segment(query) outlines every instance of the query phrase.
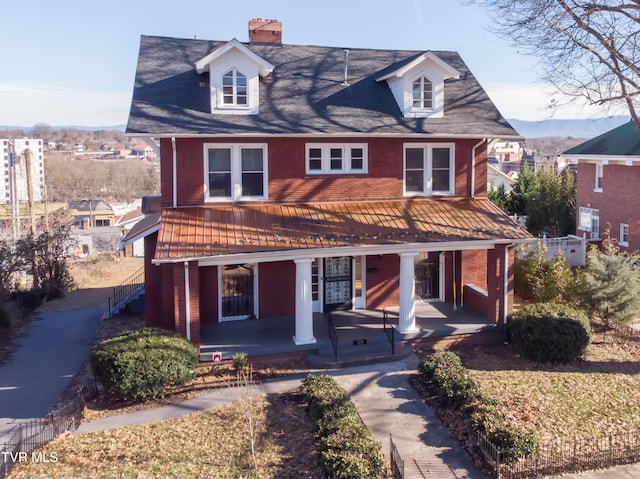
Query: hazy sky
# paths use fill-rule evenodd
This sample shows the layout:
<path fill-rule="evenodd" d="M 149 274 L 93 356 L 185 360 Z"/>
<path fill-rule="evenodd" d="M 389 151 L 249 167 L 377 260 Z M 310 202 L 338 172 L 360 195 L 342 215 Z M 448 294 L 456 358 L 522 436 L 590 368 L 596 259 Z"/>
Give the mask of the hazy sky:
<path fill-rule="evenodd" d="M 109 126 L 127 123 L 140 35 L 156 35 L 187 38 L 248 41 L 248 23 L 251 18 L 268 18 L 283 21 L 283 43 L 360 48 L 426 50 L 455 50 L 459 53 L 506 118 L 541 120 L 553 116 L 547 107 L 550 97 L 536 81 L 535 59 L 521 55 L 490 31 L 490 22 L 482 9 L 465 6 L 458 0 L 247 0 L 240 2 L 216 0 L 88 0 L 17 0 L 4 2 L 0 16 L 0 125 L 32 126 L 39 122 L 54 126 L 67 125 Z M 596 111 L 575 106 L 554 113 L 553 118 L 581 118 L 603 116 Z"/>

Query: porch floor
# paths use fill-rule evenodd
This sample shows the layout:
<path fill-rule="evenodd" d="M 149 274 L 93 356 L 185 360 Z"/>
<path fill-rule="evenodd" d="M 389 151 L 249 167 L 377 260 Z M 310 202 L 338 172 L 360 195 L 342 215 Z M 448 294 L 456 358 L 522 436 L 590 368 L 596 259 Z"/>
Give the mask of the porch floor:
<path fill-rule="evenodd" d="M 238 352 L 245 352 L 250 356 L 257 356 L 295 352 L 306 352 L 311 355 L 333 357 L 333 349 L 330 338 L 326 313 L 314 313 L 314 336 L 318 342 L 307 345 L 295 345 L 293 339 L 295 332 L 295 320 L 291 317 L 263 320 L 243 320 L 201 325 L 201 360 L 211 360 L 213 352 L 222 352 L 222 359 L 228 359 Z M 383 329 L 383 310 L 349 310 L 331 312 L 336 329 L 341 356 L 377 356 L 380 350 L 391 351 L 390 342 Z M 416 320 L 417 332 L 402 335 L 395 331 L 396 352 L 404 340 L 473 333 L 495 328 L 494 324 L 489 322 L 479 313 L 471 309 L 459 309 L 455 312 L 452 303 L 417 303 L 416 308 Z M 387 308 L 391 324 L 398 325 L 398 308 Z M 353 344 L 355 340 L 363 344 Z"/>

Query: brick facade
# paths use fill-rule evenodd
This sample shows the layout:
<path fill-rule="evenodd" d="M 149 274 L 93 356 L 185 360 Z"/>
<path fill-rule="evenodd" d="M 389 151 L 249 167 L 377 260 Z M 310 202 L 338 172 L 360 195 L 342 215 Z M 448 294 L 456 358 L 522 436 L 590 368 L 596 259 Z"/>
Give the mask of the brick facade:
<path fill-rule="evenodd" d="M 635 251 L 640 251 L 640 204 L 637 200 L 637 190 L 640 183 L 640 166 L 628 166 L 617 164 L 608 164 L 603 166 L 602 185 L 602 191 L 595 191 L 595 177 L 596 165 L 592 163 L 579 162 L 578 166 L 577 183 L 577 207 L 585 207 L 599 210 L 600 228 L 600 236 L 604 238 L 607 233 L 617 243 L 620 239 L 620 223 L 629 224 L 629 247 L 620 246 L 622 250 Z M 579 214 L 577 214 L 576 225 L 578 235 L 582 234 L 579 225 Z"/>

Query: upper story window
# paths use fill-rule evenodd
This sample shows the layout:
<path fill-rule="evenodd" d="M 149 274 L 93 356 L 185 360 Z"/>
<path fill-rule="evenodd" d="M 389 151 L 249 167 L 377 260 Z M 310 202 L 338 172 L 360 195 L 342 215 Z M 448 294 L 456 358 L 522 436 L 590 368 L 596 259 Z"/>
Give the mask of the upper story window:
<path fill-rule="evenodd" d="M 595 181 L 594 190 L 598 192 L 602 192 L 603 190 L 603 168 L 604 168 L 602 163 L 597 163 L 595 166 Z"/>
<path fill-rule="evenodd" d="M 413 82 L 413 109 L 429 109 L 433 108 L 433 86 L 431 81 L 425 77 L 420 77 Z"/>
<path fill-rule="evenodd" d="M 454 194 L 454 144 L 405 144 L 404 153 L 404 189 L 405 195 Z"/>
<path fill-rule="evenodd" d="M 248 103 L 248 92 L 247 77 L 239 71 L 234 69 L 228 72 L 223 75 L 223 89 L 222 96 L 224 105 L 233 106 L 246 106 Z"/>
<path fill-rule="evenodd" d="M 629 226 L 630 225 L 621 223 L 620 228 L 619 245 L 627 247 L 629 244 Z"/>
<path fill-rule="evenodd" d="M 239 144 L 229 145 L 207 144 L 205 148 L 205 201 L 230 201 L 267 199 L 267 146 L 262 144 Z"/>
<path fill-rule="evenodd" d="M 367 144 L 306 144 L 306 174 L 362 174 L 367 172 Z"/>

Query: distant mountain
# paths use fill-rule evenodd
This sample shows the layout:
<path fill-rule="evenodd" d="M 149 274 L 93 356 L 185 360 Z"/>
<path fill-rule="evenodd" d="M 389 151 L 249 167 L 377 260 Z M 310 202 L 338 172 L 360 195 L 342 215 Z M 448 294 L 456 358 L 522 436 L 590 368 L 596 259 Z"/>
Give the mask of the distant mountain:
<path fill-rule="evenodd" d="M 33 126 L 29 127 L 21 126 L 16 126 L 0 125 L 0 130 L 6 131 L 13 130 L 19 130 L 27 132 L 31 131 L 35 128 L 45 126 L 54 130 L 68 129 L 72 129 L 86 131 L 95 131 L 102 130 L 111 131 L 115 130 L 124 132 L 126 127 L 124 124 L 120 125 L 110 126 L 82 126 L 76 125 L 54 126 L 42 124 Z"/>
<path fill-rule="evenodd" d="M 590 119 L 551 119 L 539 121 L 526 121 L 514 119 L 508 119 L 509 123 L 526 139 L 534 138 L 555 137 L 568 137 L 589 139 L 606 132 L 630 120 L 629 116 L 613 116 L 608 118 Z"/>

